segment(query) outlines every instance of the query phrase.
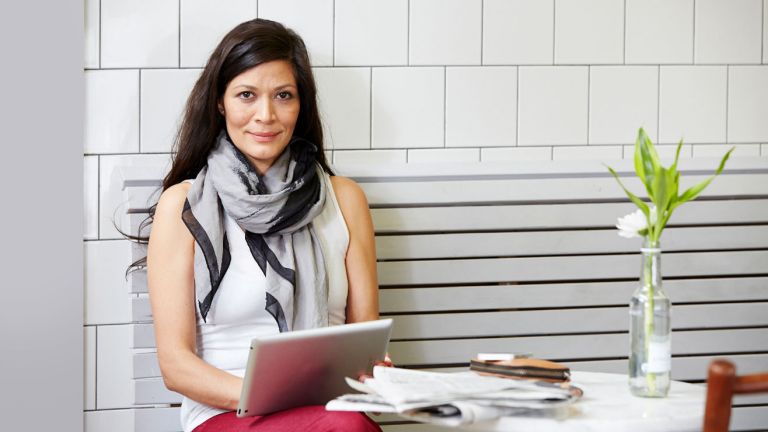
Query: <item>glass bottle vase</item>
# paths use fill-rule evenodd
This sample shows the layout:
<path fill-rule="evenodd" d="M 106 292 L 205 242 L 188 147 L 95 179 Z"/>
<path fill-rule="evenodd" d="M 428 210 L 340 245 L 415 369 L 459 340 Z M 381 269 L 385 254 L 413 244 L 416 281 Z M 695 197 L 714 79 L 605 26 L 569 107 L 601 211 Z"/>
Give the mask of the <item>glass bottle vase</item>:
<path fill-rule="evenodd" d="M 662 288 L 661 265 L 661 251 L 659 243 L 651 243 L 646 239 L 642 249 L 642 257 L 640 285 L 634 293 L 630 302 L 630 337 L 629 382 L 630 390 L 633 395 L 644 397 L 665 397 L 668 393 L 670 385 L 671 357 L 670 301 Z"/>

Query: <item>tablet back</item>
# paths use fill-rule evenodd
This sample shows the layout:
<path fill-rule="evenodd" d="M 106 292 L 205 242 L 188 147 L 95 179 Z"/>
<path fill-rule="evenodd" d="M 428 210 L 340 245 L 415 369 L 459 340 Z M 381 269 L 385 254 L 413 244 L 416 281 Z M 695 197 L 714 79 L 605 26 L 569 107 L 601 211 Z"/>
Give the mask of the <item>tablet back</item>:
<path fill-rule="evenodd" d="M 270 335 L 253 339 L 237 413 L 238 417 L 261 415 L 299 406 L 324 404 L 340 395 L 353 392 L 345 382 L 344 377 L 356 378 L 362 373 L 371 374 L 373 362 L 384 359 L 391 331 L 392 319 L 380 320 Z"/>

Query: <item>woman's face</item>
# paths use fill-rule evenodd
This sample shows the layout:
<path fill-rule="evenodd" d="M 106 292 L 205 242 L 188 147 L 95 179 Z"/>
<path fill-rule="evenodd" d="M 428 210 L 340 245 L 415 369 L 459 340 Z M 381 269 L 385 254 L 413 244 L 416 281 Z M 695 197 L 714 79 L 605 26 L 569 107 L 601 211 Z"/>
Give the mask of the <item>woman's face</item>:
<path fill-rule="evenodd" d="M 291 63 L 284 60 L 276 60 L 260 64 L 243 72 L 230 81 L 219 104 L 219 109 L 225 117 L 227 131 L 234 144 L 251 162 L 260 174 L 264 174 L 288 145 L 292 136 L 299 114 L 300 104 L 298 90 Z"/>

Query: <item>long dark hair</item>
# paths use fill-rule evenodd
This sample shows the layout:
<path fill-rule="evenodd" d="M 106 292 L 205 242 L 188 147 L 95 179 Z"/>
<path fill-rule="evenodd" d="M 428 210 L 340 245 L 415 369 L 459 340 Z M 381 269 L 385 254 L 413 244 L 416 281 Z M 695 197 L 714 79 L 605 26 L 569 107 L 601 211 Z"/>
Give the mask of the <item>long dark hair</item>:
<path fill-rule="evenodd" d="M 173 144 L 174 155 L 170 170 L 164 178 L 162 184 L 162 191 L 187 179 L 195 178 L 206 164 L 208 156 L 215 145 L 218 133 L 225 128 L 225 120 L 217 107 L 230 81 L 243 72 L 263 63 L 276 60 L 285 60 L 291 63 L 299 94 L 300 109 L 293 135 L 307 140 L 317 145 L 316 160 L 325 172 L 333 174 L 325 157 L 323 142 L 323 133 L 317 104 L 316 87 L 306 46 L 299 35 L 277 22 L 264 19 L 254 19 L 240 24 L 227 33 L 212 53 L 187 100 L 182 121 Z M 138 234 L 125 236 L 145 244 L 149 239 L 140 234 L 151 224 L 156 204 L 150 208 L 149 217 L 141 224 Z M 146 265 L 146 257 L 130 264 L 128 272 Z"/>

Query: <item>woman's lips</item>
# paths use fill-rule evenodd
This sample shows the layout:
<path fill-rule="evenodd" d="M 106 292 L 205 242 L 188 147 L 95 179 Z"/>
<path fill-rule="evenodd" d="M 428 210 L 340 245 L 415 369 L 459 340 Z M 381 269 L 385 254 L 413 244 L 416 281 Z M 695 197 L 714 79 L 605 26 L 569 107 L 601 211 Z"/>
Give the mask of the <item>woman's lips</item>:
<path fill-rule="evenodd" d="M 247 132 L 258 142 L 270 142 L 275 140 L 280 133 L 278 132 Z"/>

